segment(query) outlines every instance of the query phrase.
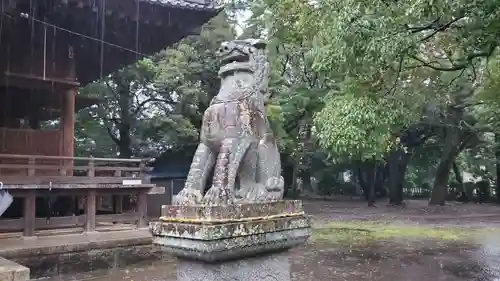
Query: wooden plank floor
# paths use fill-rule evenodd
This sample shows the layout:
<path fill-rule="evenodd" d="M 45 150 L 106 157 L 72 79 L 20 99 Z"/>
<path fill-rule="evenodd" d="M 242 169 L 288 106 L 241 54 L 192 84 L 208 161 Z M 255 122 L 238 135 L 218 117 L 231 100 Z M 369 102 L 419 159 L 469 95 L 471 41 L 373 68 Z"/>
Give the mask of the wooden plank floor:
<path fill-rule="evenodd" d="M 96 249 L 102 249 L 129 246 L 150 244 L 153 238 L 147 229 L 133 229 L 130 226 L 119 225 L 99 227 L 95 233 L 81 233 L 81 229 L 75 229 L 71 234 L 71 229 L 59 230 L 52 230 L 38 233 L 36 238 L 32 238 L 10 237 L 0 238 L 0 256 L 7 258 L 13 258 L 51 254 L 58 254 L 91 250 Z M 78 234 L 73 232 L 78 230 Z"/>

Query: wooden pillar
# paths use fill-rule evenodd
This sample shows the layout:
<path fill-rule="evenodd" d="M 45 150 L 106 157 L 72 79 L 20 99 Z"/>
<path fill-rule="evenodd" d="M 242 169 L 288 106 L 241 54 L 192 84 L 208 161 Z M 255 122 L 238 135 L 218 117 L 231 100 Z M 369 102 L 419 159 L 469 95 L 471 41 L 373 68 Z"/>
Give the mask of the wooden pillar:
<path fill-rule="evenodd" d="M 95 232 L 96 230 L 96 190 L 94 189 L 90 189 L 87 193 L 86 199 L 85 210 L 85 216 L 86 218 L 84 231 L 87 232 Z"/>
<path fill-rule="evenodd" d="M 96 190 L 94 189 L 90 189 L 87 193 L 86 199 L 85 210 L 86 221 L 85 224 L 85 232 L 95 232 L 96 228 Z M 88 168 L 87 175 L 89 177 L 94 177 L 95 175 L 95 163 L 93 159 L 91 159 L 88 164 L 89 170 Z"/>
<path fill-rule="evenodd" d="M 75 104 L 76 88 L 71 88 L 64 93 L 63 102 L 61 122 L 61 141 L 60 145 L 61 149 L 61 155 L 67 157 L 74 157 L 74 137 L 75 115 Z M 68 176 L 72 176 L 73 172 L 72 168 L 73 164 L 73 161 L 64 161 L 64 166 L 65 166 L 63 174 Z"/>
<path fill-rule="evenodd" d="M 26 237 L 33 237 L 35 233 L 35 229 L 36 213 L 35 214 L 36 206 L 36 191 L 34 190 L 29 190 L 28 193 L 24 199 L 24 223 L 23 236 Z"/>
<path fill-rule="evenodd" d="M 112 197 L 113 211 L 115 214 L 119 214 L 123 213 L 123 195 L 113 195 Z M 114 175 L 116 177 L 121 177 L 122 175 L 122 171 L 120 170 L 115 170 Z"/>
<path fill-rule="evenodd" d="M 112 197 L 113 207 L 113 211 L 115 214 L 119 214 L 123 213 L 123 196 L 121 195 L 113 195 Z"/>
<path fill-rule="evenodd" d="M 28 161 L 28 163 L 30 167 L 28 169 L 28 177 L 32 177 L 35 176 L 36 172 L 35 166 L 36 164 L 36 159 L 32 157 L 30 157 Z"/>
<path fill-rule="evenodd" d="M 147 195 L 146 190 L 142 190 L 138 192 L 137 203 L 137 209 L 138 217 L 137 224 L 137 228 L 143 228 L 147 227 L 147 221 L 146 217 L 147 213 Z"/>

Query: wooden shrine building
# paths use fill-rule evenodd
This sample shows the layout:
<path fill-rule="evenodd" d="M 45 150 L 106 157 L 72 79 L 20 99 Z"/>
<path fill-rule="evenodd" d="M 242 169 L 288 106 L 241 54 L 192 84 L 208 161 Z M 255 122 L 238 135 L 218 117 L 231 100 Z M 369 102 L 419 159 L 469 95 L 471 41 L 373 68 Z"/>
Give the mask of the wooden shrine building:
<path fill-rule="evenodd" d="M 190 34 L 199 33 L 200 27 L 220 11 L 213 0 L 1 0 L 0 39 L 0 183 L 0 187 L 17 197 L 6 214 L 18 208 L 23 217 L 4 215 L 0 218 L 0 238 L 7 233 L 20 233 L 24 236 L 34 236 L 40 231 L 53 228 L 77 228 L 92 232 L 98 230 L 100 222 L 116 223 L 125 218 L 117 214 L 96 216 L 96 202 L 101 198 L 126 194 L 136 197 L 137 205 L 134 210 L 134 223 L 139 227 L 145 227 L 146 194 L 158 191 L 145 175 L 145 162 L 139 159 L 107 159 L 74 157 L 74 134 L 75 112 L 98 102 L 94 99 L 78 95 L 78 88 L 107 75 L 146 56 L 156 53 Z M 67 204 L 66 212 L 44 214 L 36 204 L 48 204 L 48 209 L 53 209 L 55 204 Z M 49 201 L 38 200 L 41 196 L 49 197 Z M 65 195 L 64 200 L 53 199 Z"/>

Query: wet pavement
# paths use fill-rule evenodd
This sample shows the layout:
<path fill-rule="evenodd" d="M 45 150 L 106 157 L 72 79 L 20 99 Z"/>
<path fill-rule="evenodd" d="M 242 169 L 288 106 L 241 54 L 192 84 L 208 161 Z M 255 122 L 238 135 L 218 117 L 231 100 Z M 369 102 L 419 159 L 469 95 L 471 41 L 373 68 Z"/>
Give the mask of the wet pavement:
<path fill-rule="evenodd" d="M 395 238 L 368 242 L 344 243 L 335 243 L 330 240 L 315 239 L 303 247 L 290 251 L 291 275 L 293 281 L 445 281 L 500 281 L 500 236 L 498 231 L 490 234 L 484 232 L 468 243 L 404 238 Z M 430 225 L 438 227 L 445 225 L 457 225 L 468 228 L 499 228 L 500 222 L 500 207 L 496 205 L 456 204 L 444 207 L 427 207 L 425 202 L 414 201 L 404 208 L 389 208 L 384 206 L 377 208 L 366 208 L 364 203 L 346 202 L 305 202 L 306 213 L 313 215 L 316 223 L 338 221 L 385 221 L 391 225 Z M 90 274 L 83 274 L 51 278 L 50 281 L 71 280 L 116 281 L 177 281 L 175 259 L 168 259 L 160 262 L 144 263 L 128 268 L 94 272 Z"/>
<path fill-rule="evenodd" d="M 316 241 L 297 249 L 290 251 L 291 275 L 293 281 L 385 281 L 500 281 L 500 239 L 495 236 L 478 238 L 477 245 L 432 241 L 415 241 L 400 239 L 396 241 L 379 241 L 367 244 L 346 245 L 341 246 L 327 242 Z M 117 269 L 76 276 L 62 276 L 50 280 L 84 280 L 107 281 L 175 281 L 175 259 L 167 261 L 150 263 L 124 269 Z"/>

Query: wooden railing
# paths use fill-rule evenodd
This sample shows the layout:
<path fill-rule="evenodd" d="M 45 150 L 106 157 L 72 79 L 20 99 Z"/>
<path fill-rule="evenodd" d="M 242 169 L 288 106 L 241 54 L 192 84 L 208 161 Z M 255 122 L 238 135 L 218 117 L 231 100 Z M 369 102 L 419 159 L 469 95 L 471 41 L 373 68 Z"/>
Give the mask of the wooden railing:
<path fill-rule="evenodd" d="M 3 188 L 9 190 L 15 197 L 24 197 L 24 217 L 21 222 L 15 222 L 16 225 L 23 223 L 23 236 L 33 236 L 36 228 L 40 223 L 35 215 L 35 207 L 36 197 L 49 190 L 52 196 L 69 196 L 85 198 L 84 231 L 91 232 L 96 231 L 96 196 L 110 196 L 137 195 L 136 213 L 137 217 L 136 223 L 138 227 L 146 227 L 147 193 L 162 193 L 160 189 L 151 184 L 147 172 L 151 169 L 146 166 L 146 159 L 115 159 L 109 158 L 75 157 L 0 154 L 0 180 L 3 184 Z M 70 221 L 75 220 L 68 217 L 64 221 Z"/>
<path fill-rule="evenodd" d="M 146 167 L 146 160 L 142 159 L 119 159 L 109 158 L 75 157 L 51 156 L 27 155 L 0 154 L 0 180 L 9 188 L 15 188 L 16 185 L 24 185 L 28 184 L 39 185 L 44 185 L 50 182 L 60 185 L 65 184 L 87 184 L 100 183 L 104 184 L 117 183 L 127 179 L 140 179 L 143 181 L 149 181 L 145 174 L 152 168 Z"/>

